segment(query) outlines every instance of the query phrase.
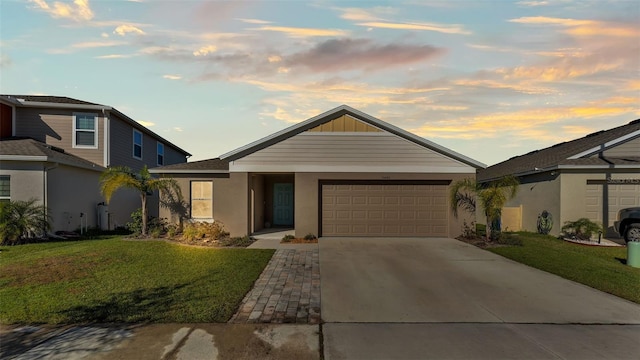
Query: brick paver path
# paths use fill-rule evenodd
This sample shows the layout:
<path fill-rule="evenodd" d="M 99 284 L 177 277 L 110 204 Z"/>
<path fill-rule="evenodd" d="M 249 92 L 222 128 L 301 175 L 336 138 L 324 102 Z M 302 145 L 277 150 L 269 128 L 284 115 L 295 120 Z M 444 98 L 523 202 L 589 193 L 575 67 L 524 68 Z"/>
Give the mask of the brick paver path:
<path fill-rule="evenodd" d="M 302 250 L 278 249 L 275 253 L 250 292 L 244 298 L 237 313 L 231 318 L 230 322 L 235 323 L 299 323 L 318 324 L 320 320 L 320 288 L 319 253 L 317 249 L 308 251 Z"/>

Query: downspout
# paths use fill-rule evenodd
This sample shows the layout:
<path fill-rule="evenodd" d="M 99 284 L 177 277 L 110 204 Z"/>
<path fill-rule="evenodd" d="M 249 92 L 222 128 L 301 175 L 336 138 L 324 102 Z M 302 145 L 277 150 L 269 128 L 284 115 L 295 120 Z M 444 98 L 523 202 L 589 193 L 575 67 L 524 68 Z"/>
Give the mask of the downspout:
<path fill-rule="evenodd" d="M 109 114 L 107 109 L 103 108 L 102 110 L 103 118 L 103 143 L 104 141 L 103 150 L 103 166 L 107 168 L 110 164 L 110 121 Z"/>
<path fill-rule="evenodd" d="M 43 165 L 43 205 L 45 209 L 45 222 L 47 219 L 49 210 L 48 205 L 48 175 L 49 171 L 56 169 L 59 165 L 60 164 L 56 162 L 50 167 L 46 167 L 46 165 Z M 45 234 L 46 236 L 46 231 Z"/>

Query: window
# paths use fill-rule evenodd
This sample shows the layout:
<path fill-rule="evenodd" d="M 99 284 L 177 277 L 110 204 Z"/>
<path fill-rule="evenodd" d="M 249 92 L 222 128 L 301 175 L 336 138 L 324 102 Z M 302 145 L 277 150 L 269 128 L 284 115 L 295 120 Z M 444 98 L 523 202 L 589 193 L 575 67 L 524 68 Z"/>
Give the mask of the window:
<path fill-rule="evenodd" d="M 98 123 L 96 114 L 73 114 L 73 148 L 98 148 L 98 134 L 97 127 Z"/>
<path fill-rule="evenodd" d="M 10 176 L 8 175 L 3 175 L 1 176 L 0 177 L 0 202 L 9 202 L 10 200 Z"/>
<path fill-rule="evenodd" d="M 143 137 L 143 136 L 141 132 L 134 129 L 133 132 L 133 156 L 134 158 L 142 160 Z"/>
<path fill-rule="evenodd" d="M 157 144 L 157 165 L 160 166 L 164 165 L 164 144 L 163 144 L 159 142 Z"/>
<path fill-rule="evenodd" d="M 191 181 L 191 217 L 194 219 L 213 219 L 213 181 Z"/>

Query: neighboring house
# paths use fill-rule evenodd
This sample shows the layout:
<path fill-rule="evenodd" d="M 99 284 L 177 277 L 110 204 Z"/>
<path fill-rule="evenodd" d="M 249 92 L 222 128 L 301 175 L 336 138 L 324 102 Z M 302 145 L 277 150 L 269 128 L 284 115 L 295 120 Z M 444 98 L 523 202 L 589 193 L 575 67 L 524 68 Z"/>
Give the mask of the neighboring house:
<path fill-rule="evenodd" d="M 537 217 L 545 210 L 553 215 L 554 225 L 551 233 L 558 236 L 565 221 L 574 221 L 580 218 L 588 218 L 603 224 L 606 229 L 605 236 L 615 236 L 612 227 L 618 212 L 621 208 L 640 205 L 640 120 L 635 120 L 626 125 L 604 131 L 600 131 L 579 139 L 562 143 L 507 160 L 478 172 L 478 181 L 482 183 L 508 175 L 520 177 L 521 185 L 517 197 L 508 203 L 503 216 L 503 227 L 507 227 L 511 230 L 521 230 L 536 231 Z"/>
<path fill-rule="evenodd" d="M 177 179 L 190 206 L 192 220 L 221 221 L 232 235 L 250 234 L 268 228 L 293 228 L 297 237 L 310 233 L 320 236 L 401 236 L 448 237 L 460 234 L 464 217 L 457 219 L 453 217 L 448 202 L 448 190 L 451 182 L 464 178 L 475 178 L 476 170 L 485 167 L 481 163 L 347 106 L 343 105 L 213 159 L 151 169 L 152 173 Z M 161 217 L 171 217 L 167 210 L 161 209 Z"/>
<path fill-rule="evenodd" d="M 127 166 L 138 172 L 144 165 L 152 167 L 186 162 L 189 154 L 112 107 L 65 97 L 48 96 L 0 95 L 0 189 L 0 201 L 37 199 L 48 208 L 53 221 L 53 230 L 77 230 L 81 223 L 89 227 L 100 226 L 105 229 L 123 225 L 129 221 L 131 212 L 140 207 L 139 195 L 133 191 L 125 190 L 116 193 L 108 207 L 97 206 L 104 201 L 99 191 L 99 175 L 107 166 Z M 152 196 L 150 204 L 151 214 L 157 216 L 158 196 Z"/>

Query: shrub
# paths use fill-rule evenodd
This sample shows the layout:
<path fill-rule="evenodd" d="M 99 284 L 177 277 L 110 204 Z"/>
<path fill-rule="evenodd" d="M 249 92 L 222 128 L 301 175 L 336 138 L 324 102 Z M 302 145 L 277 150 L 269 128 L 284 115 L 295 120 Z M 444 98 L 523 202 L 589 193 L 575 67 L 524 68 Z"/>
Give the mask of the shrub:
<path fill-rule="evenodd" d="M 211 223 L 205 222 L 189 222 L 184 225 L 183 232 L 183 239 L 188 241 L 192 241 L 206 238 L 216 240 L 226 237 L 230 234 L 224 230 L 224 225 L 220 222 L 215 222 Z"/>
<path fill-rule="evenodd" d="M 317 240 L 317 238 L 314 234 L 310 233 L 304 236 L 304 240 L 310 241 Z"/>
<path fill-rule="evenodd" d="M 475 222 L 473 221 L 472 220 L 470 224 L 468 224 L 465 219 L 463 222 L 461 238 L 466 239 L 474 239 L 478 237 L 477 228 Z"/>
<path fill-rule="evenodd" d="M 25 201 L 13 201 L 0 203 L 0 240 L 2 244 L 15 244 L 27 238 L 45 236 L 47 231 L 51 229 L 50 223 L 51 219 L 45 207 L 41 205 L 36 204 L 37 199 L 32 199 Z"/>
<path fill-rule="evenodd" d="M 295 240 L 295 236 L 290 234 L 285 235 L 282 239 L 282 242 L 292 242 L 290 241 Z"/>
<path fill-rule="evenodd" d="M 142 210 L 143 209 L 139 208 L 138 209 L 131 213 L 131 221 L 126 223 L 126 228 L 132 233 L 137 236 L 141 234 L 142 232 Z"/>
<path fill-rule="evenodd" d="M 230 247 L 246 247 L 252 244 L 255 240 L 249 236 L 246 236 L 242 237 L 228 237 L 222 238 L 219 242 L 221 246 Z"/>
<path fill-rule="evenodd" d="M 167 226 L 167 236 L 170 238 L 172 238 L 176 236 L 178 232 L 178 225 L 172 224 L 171 224 Z"/>
<path fill-rule="evenodd" d="M 603 230 L 601 225 L 590 220 L 586 218 L 581 218 L 575 221 L 567 221 L 562 228 L 563 235 L 566 237 L 573 238 L 580 240 L 590 240 L 594 233 L 601 233 Z"/>

